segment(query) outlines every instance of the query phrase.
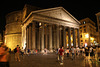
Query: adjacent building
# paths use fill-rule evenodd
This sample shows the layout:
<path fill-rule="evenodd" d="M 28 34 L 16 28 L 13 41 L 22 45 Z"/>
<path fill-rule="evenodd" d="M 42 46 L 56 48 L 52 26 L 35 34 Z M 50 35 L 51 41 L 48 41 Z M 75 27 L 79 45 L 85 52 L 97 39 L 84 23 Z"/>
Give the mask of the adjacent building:
<path fill-rule="evenodd" d="M 96 32 L 96 29 L 95 24 L 91 19 L 87 18 L 80 20 L 81 25 L 80 26 L 80 45 L 83 46 L 88 46 L 92 45 L 90 46 L 96 45 L 98 41 L 97 36 L 98 38 L 98 32 Z"/>
<path fill-rule="evenodd" d="M 58 7 L 45 9 L 42 9 L 28 5 L 24 5 L 26 6 L 22 9 L 24 10 L 16 11 L 12 12 L 7 15 L 6 18 L 6 26 L 5 37 L 5 41 L 6 45 L 12 49 L 12 50 L 17 46 L 15 45 L 20 45 L 20 47 L 25 47 L 23 48 L 34 50 L 32 49 L 37 49 L 42 51 L 46 48 L 51 51 L 54 49 L 56 49 L 60 47 L 61 46 L 65 47 L 63 48 L 70 47 L 73 45 L 74 47 L 79 46 L 80 46 L 80 42 L 79 29 L 80 22 L 74 17 L 66 10 L 62 7 Z"/>
<path fill-rule="evenodd" d="M 99 35 L 98 37 L 99 41 L 99 45 L 100 43 L 100 12 L 98 12 L 97 14 L 96 12 L 97 22 L 97 27 Z"/>

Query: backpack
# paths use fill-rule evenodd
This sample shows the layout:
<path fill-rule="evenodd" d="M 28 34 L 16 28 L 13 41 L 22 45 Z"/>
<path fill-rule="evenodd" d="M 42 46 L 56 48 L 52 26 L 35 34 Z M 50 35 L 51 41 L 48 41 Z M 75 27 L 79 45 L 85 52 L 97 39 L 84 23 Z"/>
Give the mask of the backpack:
<path fill-rule="evenodd" d="M 15 48 L 14 51 L 15 54 L 17 52 L 17 48 Z"/>

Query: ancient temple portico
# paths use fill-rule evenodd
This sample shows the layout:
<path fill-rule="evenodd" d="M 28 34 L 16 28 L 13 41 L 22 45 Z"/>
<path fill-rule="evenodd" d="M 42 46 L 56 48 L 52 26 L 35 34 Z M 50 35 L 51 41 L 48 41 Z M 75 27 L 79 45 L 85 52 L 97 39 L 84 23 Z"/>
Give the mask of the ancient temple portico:
<path fill-rule="evenodd" d="M 41 50 L 41 51 L 45 49 L 43 48 L 46 48 L 51 51 L 54 49 L 56 49 L 60 47 L 61 46 L 65 47 L 64 48 L 70 47 L 72 46 L 72 42 L 74 47 L 79 46 L 80 46 L 79 28 L 79 26 L 80 22 L 76 19 L 67 11 L 62 7 L 57 7 L 55 8 L 46 9 L 34 11 L 29 14 L 27 18 L 23 21 L 22 26 L 22 46 L 24 46 L 24 48 L 28 49 L 28 48 L 32 50 L 35 49 Z"/>

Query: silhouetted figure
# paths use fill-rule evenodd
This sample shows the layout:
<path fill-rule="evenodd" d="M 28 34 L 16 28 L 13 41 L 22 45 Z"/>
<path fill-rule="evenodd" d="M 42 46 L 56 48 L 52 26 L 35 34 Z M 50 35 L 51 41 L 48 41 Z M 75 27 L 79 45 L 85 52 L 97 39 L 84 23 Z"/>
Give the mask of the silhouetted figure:
<path fill-rule="evenodd" d="M 0 67 L 9 67 L 9 62 L 10 58 L 8 46 L 7 48 L 6 45 L 2 45 L 0 48 Z"/>
<path fill-rule="evenodd" d="M 18 61 L 16 60 L 20 61 L 19 55 L 20 51 L 19 45 L 18 44 L 14 51 L 15 53 L 15 60 Z"/>

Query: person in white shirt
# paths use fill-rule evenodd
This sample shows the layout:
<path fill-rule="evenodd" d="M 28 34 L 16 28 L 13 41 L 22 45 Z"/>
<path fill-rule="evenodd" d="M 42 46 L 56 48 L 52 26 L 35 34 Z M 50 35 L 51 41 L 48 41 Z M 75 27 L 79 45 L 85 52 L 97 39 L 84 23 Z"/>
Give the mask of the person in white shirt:
<path fill-rule="evenodd" d="M 66 49 L 67 55 L 68 58 L 69 56 L 69 48 Z"/>
<path fill-rule="evenodd" d="M 75 49 L 72 45 L 71 51 L 72 55 L 72 61 L 74 59 L 75 55 Z"/>
<path fill-rule="evenodd" d="M 79 55 L 80 50 L 79 47 L 76 47 L 76 56 L 80 56 Z"/>

